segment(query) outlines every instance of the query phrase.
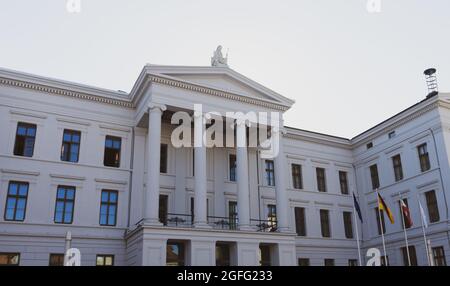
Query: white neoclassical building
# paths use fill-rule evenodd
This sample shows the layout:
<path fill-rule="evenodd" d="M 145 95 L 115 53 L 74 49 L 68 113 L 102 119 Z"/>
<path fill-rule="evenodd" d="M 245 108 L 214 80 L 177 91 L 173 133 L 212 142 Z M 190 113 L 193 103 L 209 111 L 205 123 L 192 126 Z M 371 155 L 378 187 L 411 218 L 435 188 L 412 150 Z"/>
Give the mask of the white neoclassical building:
<path fill-rule="evenodd" d="M 428 220 L 427 235 L 434 264 L 443 264 L 450 260 L 448 207 L 450 200 L 450 95 L 441 93 L 423 100 L 352 139 L 342 138 L 289 127 L 273 128 L 271 133 L 282 137 L 278 156 L 272 159 L 262 158 L 262 148 L 204 147 L 176 147 L 170 137 L 178 126 L 170 121 L 180 110 L 192 116 L 192 141 L 207 128 L 202 120 L 203 114 L 210 112 L 276 112 L 281 115 L 276 123 L 283 126 L 282 115 L 294 102 L 232 70 L 217 58 L 213 67 L 196 67 L 145 65 L 130 94 L 3 69 L 0 73 L 0 264 L 39 265 L 58 265 L 62 263 L 67 233 L 71 234 L 70 246 L 81 250 L 81 265 L 356 265 L 358 258 L 356 235 L 357 225 L 363 253 L 372 246 L 382 250 L 380 233 L 384 230 L 388 260 L 391 265 L 403 265 L 405 261 L 405 243 L 399 208 L 399 198 L 407 199 L 414 224 L 407 230 L 411 263 L 428 265 L 418 201 L 422 204 Z M 391 225 L 386 218 L 383 230 L 377 212 L 376 188 L 393 212 L 396 222 Z M 248 143 L 251 129 L 237 122 L 231 132 L 237 142 Z M 361 207 L 363 223 L 355 219 L 352 193 L 356 193 Z M 194 113 L 194 104 L 201 104 L 203 113 Z"/>

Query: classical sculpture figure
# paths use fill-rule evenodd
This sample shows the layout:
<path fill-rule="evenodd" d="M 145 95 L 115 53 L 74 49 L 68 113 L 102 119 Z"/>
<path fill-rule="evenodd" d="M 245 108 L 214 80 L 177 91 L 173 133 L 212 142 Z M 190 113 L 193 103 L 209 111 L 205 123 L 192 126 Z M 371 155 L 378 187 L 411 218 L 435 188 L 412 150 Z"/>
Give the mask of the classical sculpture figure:
<path fill-rule="evenodd" d="M 223 57 L 222 51 L 222 47 L 220 44 L 215 51 L 212 58 L 211 59 L 211 65 L 217 67 L 226 67 L 228 66 L 227 61 L 227 57 Z"/>

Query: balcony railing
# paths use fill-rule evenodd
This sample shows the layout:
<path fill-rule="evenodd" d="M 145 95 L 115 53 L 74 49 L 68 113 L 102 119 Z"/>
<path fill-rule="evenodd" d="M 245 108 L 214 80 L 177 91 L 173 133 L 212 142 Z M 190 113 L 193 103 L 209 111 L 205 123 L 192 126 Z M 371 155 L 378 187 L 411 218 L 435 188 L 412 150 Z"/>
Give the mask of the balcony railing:
<path fill-rule="evenodd" d="M 264 232 L 273 232 L 277 231 L 277 221 L 272 219 L 261 220 L 257 219 L 252 219 L 250 220 L 251 226 L 256 227 L 257 231 Z"/>
<path fill-rule="evenodd" d="M 224 217 L 212 216 L 208 216 L 208 224 L 214 228 L 217 229 L 236 230 L 238 229 L 238 221 L 237 217 Z"/>
<path fill-rule="evenodd" d="M 168 213 L 166 217 L 162 219 L 161 218 L 162 222 L 165 226 L 176 227 L 192 227 L 193 225 L 193 216 L 190 214 L 188 214 Z"/>

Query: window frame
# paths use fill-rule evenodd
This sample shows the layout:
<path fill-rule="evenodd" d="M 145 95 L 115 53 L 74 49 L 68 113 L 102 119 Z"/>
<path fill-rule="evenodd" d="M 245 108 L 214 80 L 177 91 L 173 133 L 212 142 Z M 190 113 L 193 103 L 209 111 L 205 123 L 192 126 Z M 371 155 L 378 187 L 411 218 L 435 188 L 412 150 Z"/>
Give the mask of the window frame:
<path fill-rule="evenodd" d="M 72 186 L 60 185 L 57 187 L 56 194 L 55 204 L 54 217 L 54 223 L 61 224 L 71 224 L 73 223 L 74 215 L 75 204 L 76 194 L 76 187 Z M 63 202 L 62 222 L 57 222 L 56 220 L 57 208 L 58 202 Z M 68 203 L 72 203 L 71 219 L 70 222 L 65 222 L 66 213 L 65 211 L 67 202 Z M 73 193 L 73 199 L 67 199 L 67 191 L 72 189 Z M 64 190 L 64 196 L 63 200 L 58 198 L 58 193 L 60 190 Z"/>
<path fill-rule="evenodd" d="M 64 162 L 78 163 L 79 161 L 81 142 L 81 135 L 82 137 L 81 131 L 70 129 L 64 129 L 63 132 L 60 160 Z M 75 145 L 78 145 L 78 149 L 76 155 L 77 156 L 75 161 L 71 160 L 72 154 L 73 154 L 72 150 Z M 65 139 L 66 133 L 70 135 L 71 140 L 69 141 L 65 141 Z M 74 135 L 78 135 L 78 142 L 73 141 L 73 137 Z M 68 145 L 67 150 L 68 148 L 68 152 L 64 152 L 66 144 Z M 69 156 L 65 159 L 64 157 L 65 155 Z"/>
<path fill-rule="evenodd" d="M 4 212 L 4 220 L 7 221 L 16 221 L 21 222 L 25 221 L 26 217 L 27 203 L 28 203 L 29 185 L 31 185 L 27 182 L 17 181 L 10 181 L 8 185 L 8 190 L 6 196 L 6 200 Z M 10 198 L 12 198 L 15 200 L 13 218 L 11 219 L 7 219 L 8 203 Z M 23 218 L 21 219 L 17 219 L 17 206 L 18 202 L 20 199 L 24 199 L 25 201 L 23 213 Z M 11 195 L 10 193 L 11 185 L 14 185 L 12 184 L 17 184 L 17 191 L 16 195 Z M 27 187 L 27 191 L 25 196 L 20 195 L 20 187 L 21 185 L 25 185 Z"/>
<path fill-rule="evenodd" d="M 432 251 L 434 264 L 436 266 L 447 266 L 447 263 L 445 254 L 445 250 L 443 246 L 435 246 L 437 247 L 432 247 Z M 438 254 L 437 251 L 442 251 L 442 253 Z M 441 263 L 442 262 L 444 263 Z"/>
<path fill-rule="evenodd" d="M 20 265 L 21 253 L 15 252 L 0 252 L 0 256 L 5 255 L 3 256 L 8 256 L 7 259 L 7 263 L 5 264 L 0 264 L 0 266 L 18 266 Z M 12 259 L 11 256 L 17 256 L 17 263 L 11 263 Z"/>
<path fill-rule="evenodd" d="M 99 225 L 102 226 L 116 226 L 117 224 L 118 205 L 119 201 L 119 193 L 117 190 L 103 189 L 102 190 L 100 196 L 100 206 Z M 109 215 L 110 215 L 109 211 L 111 206 L 115 206 L 114 223 L 115 224 L 109 224 Z M 102 206 L 105 204 L 107 206 L 106 221 L 105 225 L 101 223 L 102 219 Z M 111 203 L 110 200 L 110 194 L 115 192 L 116 196 L 116 202 Z M 102 198 L 104 192 L 108 192 L 108 201 L 103 203 Z"/>
<path fill-rule="evenodd" d="M 339 173 L 339 178 L 341 194 L 346 195 L 350 194 L 349 193 L 348 175 L 348 173 L 349 172 L 340 170 Z"/>
<path fill-rule="evenodd" d="M 160 145 L 160 173 L 163 174 L 168 174 L 169 148 L 168 144 L 162 143 Z M 163 152 L 164 148 L 166 150 Z M 165 156 L 162 155 L 165 154 Z"/>
<path fill-rule="evenodd" d="M 326 193 L 327 192 L 326 175 L 326 169 L 321 167 L 316 167 L 316 176 L 317 190 L 322 193 Z"/>
<path fill-rule="evenodd" d="M 36 141 L 37 131 L 37 124 L 24 122 L 18 122 L 17 125 L 15 136 L 15 140 L 13 152 L 14 155 L 17 156 L 32 158 L 34 155 L 34 150 Z M 26 152 L 26 143 L 28 138 L 32 138 L 33 139 L 31 151 L 31 154 L 27 155 Z M 18 146 L 18 138 L 20 138 L 23 137 L 23 146 L 22 154 L 19 154 L 19 152 L 17 152 Z M 20 127 L 26 128 L 25 135 L 19 135 L 18 132 Z M 34 136 L 29 136 L 27 131 L 31 128 L 35 129 L 34 130 Z"/>
<path fill-rule="evenodd" d="M 111 254 L 96 254 L 96 266 L 109 267 L 115 266 L 114 265 L 115 261 L 115 255 Z M 111 258 L 111 265 L 106 265 L 106 258 Z M 98 258 L 102 258 L 103 260 L 103 265 L 99 265 L 98 262 Z"/>
<path fill-rule="evenodd" d="M 276 183 L 275 178 L 275 171 L 274 160 L 265 160 L 265 181 L 268 187 L 269 186 L 275 186 Z"/>
<path fill-rule="evenodd" d="M 105 137 L 104 150 L 104 154 L 103 165 L 107 167 L 118 168 L 120 168 L 122 152 L 121 153 L 122 145 L 122 137 L 114 136 L 110 135 L 106 135 Z M 106 164 L 107 154 L 108 150 L 117 150 L 114 152 L 117 152 L 116 155 L 119 158 L 113 162 L 115 163 L 110 165 Z M 107 147 L 106 145 L 108 140 L 112 141 L 112 147 Z M 114 143 L 118 141 L 119 143 L 119 148 L 114 148 Z"/>
<path fill-rule="evenodd" d="M 293 163 L 292 162 L 291 167 L 292 181 L 292 185 L 293 189 L 303 189 L 303 181 L 302 170 L 302 166 L 301 164 Z"/>
<path fill-rule="evenodd" d="M 52 266 L 55 267 L 60 266 L 64 266 L 64 254 L 60 253 L 50 253 L 49 256 L 49 262 L 48 266 Z M 58 259 L 61 257 L 62 255 L 62 260 L 63 260 L 61 265 L 53 264 L 52 263 L 52 257 L 58 257 Z"/>
<path fill-rule="evenodd" d="M 398 182 L 404 179 L 404 175 L 403 170 L 401 156 L 402 155 L 398 154 L 391 157 L 392 161 L 394 173 L 394 176 L 395 182 Z"/>
<path fill-rule="evenodd" d="M 234 154 L 230 153 L 228 156 L 228 178 L 230 182 L 236 182 L 237 180 L 237 159 L 236 154 Z M 232 157 L 234 157 L 234 160 L 232 160 Z M 232 162 L 234 162 L 234 165 L 232 165 Z"/>
<path fill-rule="evenodd" d="M 343 211 L 343 216 L 344 230 L 345 238 L 349 239 L 353 239 L 354 238 L 353 221 L 353 213 L 349 211 Z"/>
<path fill-rule="evenodd" d="M 440 216 L 439 207 L 437 196 L 435 190 L 432 190 L 424 192 L 425 199 L 427 207 L 428 215 L 428 219 L 430 223 L 436 223 L 440 221 L 441 220 Z M 432 209 L 431 205 L 432 206 L 434 207 Z M 432 193 L 432 197 L 430 197 L 431 195 Z"/>
<path fill-rule="evenodd" d="M 378 169 L 378 165 L 377 164 L 373 164 L 369 166 L 370 177 L 371 177 L 372 190 L 376 190 L 376 189 L 380 188 L 380 182 Z"/>
<path fill-rule="evenodd" d="M 332 233 L 330 221 L 330 210 L 326 209 L 320 209 L 319 212 L 320 219 L 321 233 L 322 238 L 330 238 L 332 237 Z M 324 222 L 326 217 L 326 224 Z"/>
<path fill-rule="evenodd" d="M 427 143 L 423 143 L 423 144 L 417 146 L 417 150 L 419 158 L 420 169 L 422 173 L 430 170 L 431 168 L 431 164 L 428 150 L 428 146 Z"/>
<path fill-rule="evenodd" d="M 307 235 L 306 213 L 306 209 L 303 207 L 294 207 L 295 225 L 295 230 L 297 234 L 297 236 L 304 237 L 308 236 Z"/>

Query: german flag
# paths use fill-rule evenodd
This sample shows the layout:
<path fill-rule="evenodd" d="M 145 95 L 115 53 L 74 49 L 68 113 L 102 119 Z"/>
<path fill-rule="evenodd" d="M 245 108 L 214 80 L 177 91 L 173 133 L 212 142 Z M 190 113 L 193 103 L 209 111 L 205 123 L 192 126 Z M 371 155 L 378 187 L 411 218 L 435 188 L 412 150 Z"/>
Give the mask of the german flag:
<path fill-rule="evenodd" d="M 384 211 L 387 215 L 392 225 L 393 223 L 394 225 L 394 218 L 392 213 L 388 206 L 387 206 L 385 202 L 379 193 L 377 193 L 378 197 L 378 207 L 380 211 Z"/>

